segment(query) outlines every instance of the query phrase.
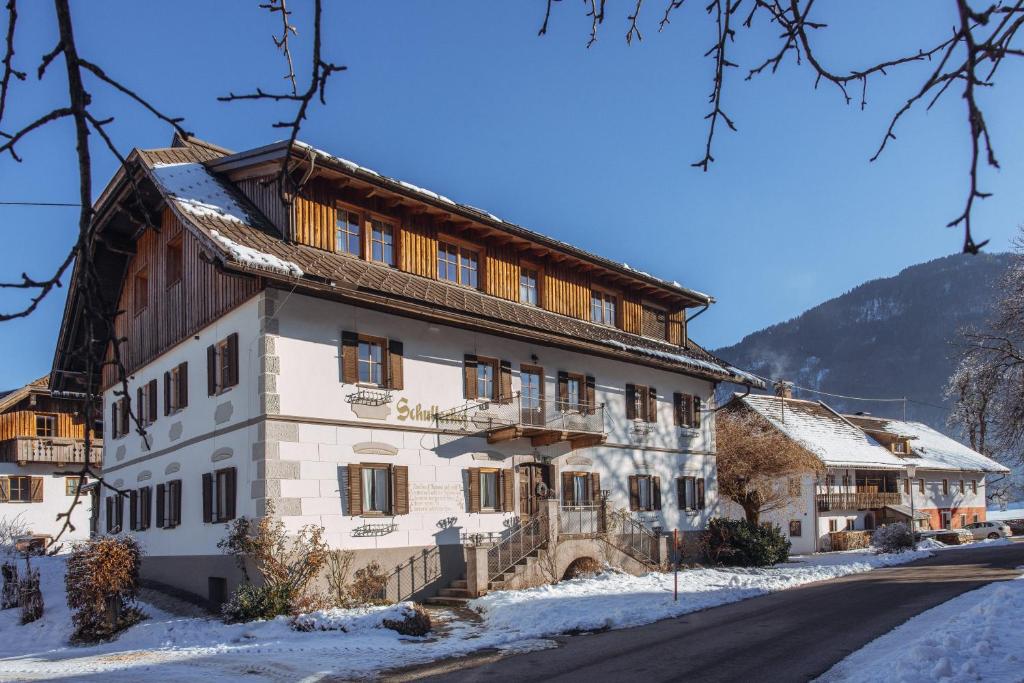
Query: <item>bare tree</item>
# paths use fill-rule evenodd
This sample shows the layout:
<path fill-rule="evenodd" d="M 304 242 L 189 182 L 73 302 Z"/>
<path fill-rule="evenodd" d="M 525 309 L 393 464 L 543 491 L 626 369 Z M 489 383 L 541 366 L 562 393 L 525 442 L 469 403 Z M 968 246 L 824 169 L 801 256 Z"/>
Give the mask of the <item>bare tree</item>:
<path fill-rule="evenodd" d="M 786 508 L 799 494 L 792 481 L 808 473 L 818 474 L 824 470 L 821 461 L 800 445 L 776 429 L 762 417 L 744 408 L 721 410 L 716 417 L 716 441 L 717 445 L 718 487 L 720 495 L 729 498 L 742 507 L 747 521 L 758 524 L 762 514 Z"/>

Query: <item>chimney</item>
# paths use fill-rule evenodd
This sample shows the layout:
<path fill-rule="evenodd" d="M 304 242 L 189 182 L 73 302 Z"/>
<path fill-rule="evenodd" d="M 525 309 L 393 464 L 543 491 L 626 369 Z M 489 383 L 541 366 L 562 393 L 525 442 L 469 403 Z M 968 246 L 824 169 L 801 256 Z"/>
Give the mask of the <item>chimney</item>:
<path fill-rule="evenodd" d="M 774 384 L 775 396 L 785 399 L 793 399 L 793 383 L 787 381 L 779 380 Z"/>

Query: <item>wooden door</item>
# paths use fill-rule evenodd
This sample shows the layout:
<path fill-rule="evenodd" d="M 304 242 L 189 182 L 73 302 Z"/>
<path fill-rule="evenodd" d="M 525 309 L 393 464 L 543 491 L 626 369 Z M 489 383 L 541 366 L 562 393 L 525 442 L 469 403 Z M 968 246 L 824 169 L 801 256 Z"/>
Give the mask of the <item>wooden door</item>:
<path fill-rule="evenodd" d="M 519 466 L 519 515 L 524 518 L 532 516 L 539 512 L 541 498 L 538 492 L 539 485 L 543 484 L 550 489 L 550 466 L 536 463 L 525 463 Z"/>

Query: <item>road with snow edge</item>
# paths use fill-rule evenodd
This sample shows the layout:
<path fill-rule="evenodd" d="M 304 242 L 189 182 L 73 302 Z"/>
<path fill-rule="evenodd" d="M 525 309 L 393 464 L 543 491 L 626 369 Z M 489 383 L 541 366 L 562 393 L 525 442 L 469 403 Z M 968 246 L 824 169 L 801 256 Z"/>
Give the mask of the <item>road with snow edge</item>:
<path fill-rule="evenodd" d="M 959 595 L 992 582 L 1016 578 L 1024 561 L 1024 539 L 1007 546 L 949 550 L 912 564 L 887 568 L 796 588 L 639 627 L 581 636 L 558 638 L 559 648 L 508 656 L 483 653 L 388 675 L 385 680 L 476 681 L 641 681 L 651 683 L 670 680 L 787 682 L 812 680 L 855 651 L 913 617 Z"/>

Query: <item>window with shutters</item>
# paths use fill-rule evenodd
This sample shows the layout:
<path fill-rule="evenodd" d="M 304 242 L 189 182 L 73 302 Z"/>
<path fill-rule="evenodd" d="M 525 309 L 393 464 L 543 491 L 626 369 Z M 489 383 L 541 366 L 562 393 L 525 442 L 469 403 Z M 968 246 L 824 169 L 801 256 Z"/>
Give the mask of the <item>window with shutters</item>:
<path fill-rule="evenodd" d="M 237 333 L 233 333 L 207 348 L 207 373 L 208 395 L 215 395 L 225 392 L 239 383 L 239 341 Z"/>
<path fill-rule="evenodd" d="M 188 392 L 187 361 L 176 366 L 169 371 L 165 373 L 165 392 L 164 396 L 165 402 L 165 414 L 171 414 L 179 411 L 188 406 Z"/>
<path fill-rule="evenodd" d="M 637 487 L 637 509 L 641 511 L 650 511 L 654 510 L 653 482 L 651 475 L 636 475 Z"/>
<path fill-rule="evenodd" d="M 15 502 L 28 503 L 32 502 L 32 485 L 33 477 L 27 476 L 11 476 L 9 479 L 9 502 Z"/>
<path fill-rule="evenodd" d="M 468 511 L 474 513 L 485 513 L 510 512 L 514 511 L 515 494 L 513 473 L 511 469 L 488 468 L 468 468 Z"/>
<path fill-rule="evenodd" d="M 609 292 L 595 289 L 591 291 L 591 321 L 600 324 L 608 326 L 615 327 L 617 323 L 617 297 Z"/>
<path fill-rule="evenodd" d="M 170 287 L 180 282 L 183 276 L 183 241 L 181 236 L 179 235 L 168 242 L 165 252 L 165 271 L 166 287 Z"/>
<path fill-rule="evenodd" d="M 337 211 L 336 234 L 336 252 L 361 257 L 362 253 L 362 217 L 358 212 L 348 209 L 339 207 Z"/>
<path fill-rule="evenodd" d="M 534 425 L 544 425 L 543 402 L 544 398 L 543 377 L 543 369 L 536 366 L 522 365 L 520 370 L 522 418 L 523 424 Z"/>
<path fill-rule="evenodd" d="M 385 465 L 362 465 L 361 471 L 362 495 L 362 514 L 391 514 L 391 472 L 389 467 Z"/>
<path fill-rule="evenodd" d="M 586 385 L 586 379 L 584 375 L 575 373 L 561 373 L 559 378 L 560 380 L 558 408 L 561 412 L 582 413 L 586 403 L 585 389 Z"/>
<path fill-rule="evenodd" d="M 153 395 L 151 383 L 143 383 L 137 390 L 137 408 L 139 412 L 138 418 L 144 427 L 152 424 L 154 416 L 149 409 L 151 401 L 155 401 L 155 396 Z"/>
<path fill-rule="evenodd" d="M 499 396 L 497 378 L 499 364 L 497 360 L 492 358 L 486 358 L 478 356 L 476 362 L 476 397 L 482 399 L 497 399 Z"/>
<path fill-rule="evenodd" d="M 572 499 L 575 505 L 587 505 L 591 504 L 591 496 L 590 477 L 585 473 L 574 473 L 572 477 Z"/>
<path fill-rule="evenodd" d="M 657 422 L 657 396 L 656 389 L 643 385 L 628 384 L 626 388 L 626 405 L 627 419 L 651 423 Z"/>
<path fill-rule="evenodd" d="M 371 235 L 370 243 L 372 260 L 389 265 L 394 265 L 394 227 L 392 223 L 377 219 L 371 219 Z"/>
<path fill-rule="evenodd" d="M 52 437 L 56 436 L 56 415 L 50 415 L 36 414 L 35 423 L 35 432 L 37 437 Z"/>
<path fill-rule="evenodd" d="M 539 306 L 539 273 L 537 269 L 528 267 L 521 267 L 520 272 L 520 302 L 530 305 Z"/>
<path fill-rule="evenodd" d="M 680 509 L 689 512 L 695 512 L 705 508 L 705 486 L 703 478 L 692 476 L 685 476 L 677 479 L 677 490 L 678 502 Z"/>
<path fill-rule="evenodd" d="M 203 521 L 209 523 L 222 523 L 234 519 L 236 515 L 236 469 L 232 467 L 219 469 L 212 473 L 208 473 L 203 476 Z"/>
<path fill-rule="evenodd" d="M 221 391 L 233 385 L 232 376 L 233 369 L 232 365 L 234 361 L 229 348 L 228 340 L 224 339 L 217 343 L 217 369 L 216 373 L 218 381 L 218 385 Z"/>
<path fill-rule="evenodd" d="M 142 268 L 136 274 L 134 280 L 134 313 L 137 315 L 147 308 L 148 303 L 149 287 L 148 268 Z"/>
<path fill-rule="evenodd" d="M 696 429 L 700 427 L 700 421 L 702 406 L 700 397 L 682 393 L 675 393 L 673 402 L 674 420 L 675 425 L 687 429 Z"/>
<path fill-rule="evenodd" d="M 918 480 L 918 485 L 919 493 L 924 494 L 925 492 L 925 480 L 922 478 Z"/>
<path fill-rule="evenodd" d="M 798 537 L 802 536 L 802 520 L 791 520 L 789 523 L 789 537 Z"/>
<path fill-rule="evenodd" d="M 965 495 L 967 493 L 967 489 L 965 480 L 961 479 L 960 482 L 960 493 Z"/>
<path fill-rule="evenodd" d="M 384 384 L 384 344 L 380 341 L 360 337 L 358 344 L 357 358 L 358 362 L 358 379 L 360 383 L 380 386 Z"/>
<path fill-rule="evenodd" d="M 947 479 L 943 479 L 942 482 L 942 494 L 944 495 L 948 495 L 949 493 L 949 480 Z"/>
<path fill-rule="evenodd" d="M 978 493 L 978 484 L 977 480 L 972 480 L 971 483 L 971 487 L 973 495 Z"/>
<path fill-rule="evenodd" d="M 181 480 L 172 480 L 163 485 L 162 516 L 163 528 L 173 528 L 179 526 L 181 522 L 181 510 L 182 484 Z"/>
<path fill-rule="evenodd" d="M 65 478 L 65 494 L 68 496 L 75 496 L 78 492 L 81 481 L 80 477 L 75 476 Z"/>
<path fill-rule="evenodd" d="M 833 533 L 838 531 L 838 520 L 834 519 L 829 519 L 829 533 Z"/>
<path fill-rule="evenodd" d="M 347 384 L 356 384 L 393 389 L 402 389 L 404 385 L 403 362 L 404 346 L 401 341 L 366 335 L 343 330 L 342 335 L 341 362 L 342 381 Z"/>
<path fill-rule="evenodd" d="M 438 243 L 438 278 L 446 281 L 463 285 L 474 289 L 479 287 L 479 250 L 457 242 L 443 241 Z"/>
<path fill-rule="evenodd" d="M 499 500 L 499 471 L 496 469 L 481 469 L 479 474 L 480 480 L 481 511 L 492 512 L 499 510 L 500 505 Z"/>

